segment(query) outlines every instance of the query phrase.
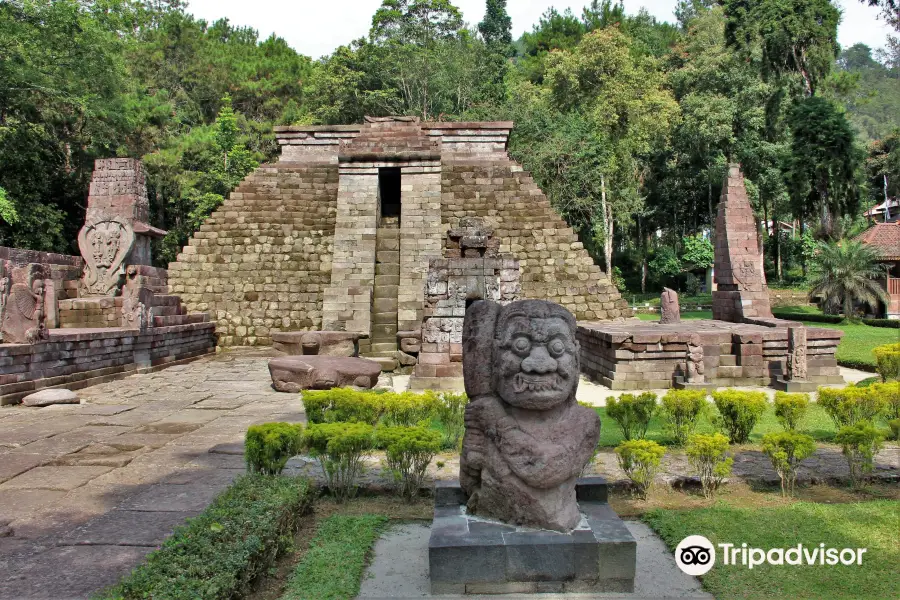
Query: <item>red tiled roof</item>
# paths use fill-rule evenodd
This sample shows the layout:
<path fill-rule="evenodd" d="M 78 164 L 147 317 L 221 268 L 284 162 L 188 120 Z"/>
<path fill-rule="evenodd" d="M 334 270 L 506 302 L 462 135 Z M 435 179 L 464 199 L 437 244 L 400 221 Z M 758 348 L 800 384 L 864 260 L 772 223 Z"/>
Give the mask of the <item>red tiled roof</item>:
<path fill-rule="evenodd" d="M 900 221 L 889 223 L 877 223 L 858 236 L 856 239 L 879 250 L 883 258 L 889 260 L 900 260 Z"/>

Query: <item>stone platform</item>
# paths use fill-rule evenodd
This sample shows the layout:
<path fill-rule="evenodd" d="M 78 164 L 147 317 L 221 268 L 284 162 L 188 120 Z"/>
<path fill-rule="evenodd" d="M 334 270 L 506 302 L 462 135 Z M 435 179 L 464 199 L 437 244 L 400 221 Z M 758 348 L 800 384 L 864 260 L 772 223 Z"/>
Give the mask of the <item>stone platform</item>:
<path fill-rule="evenodd" d="M 706 383 L 718 386 L 770 386 L 785 376 L 788 353 L 788 327 L 802 327 L 800 323 L 775 319 L 754 319 L 753 322 L 736 323 L 714 320 L 688 320 L 672 324 L 639 321 L 611 322 L 579 322 L 577 336 L 581 349 L 581 369 L 583 374 L 612 389 L 620 390 L 643 389 L 662 389 L 675 387 L 676 378 L 683 377 L 689 343 L 696 334 L 702 346 Z M 843 383 L 835 356 L 843 331 L 823 328 L 806 328 L 807 381 L 812 385 Z"/>
<path fill-rule="evenodd" d="M 465 514 L 465 497 L 457 482 L 435 482 L 435 515 L 429 542 L 429 567 L 432 594 L 489 594 L 550 592 L 563 593 L 633 592 L 636 567 L 636 541 L 627 528 L 607 503 L 607 486 L 603 477 L 580 478 L 576 485 L 578 504 L 584 518 L 581 524 L 569 534 L 511 525 Z"/>

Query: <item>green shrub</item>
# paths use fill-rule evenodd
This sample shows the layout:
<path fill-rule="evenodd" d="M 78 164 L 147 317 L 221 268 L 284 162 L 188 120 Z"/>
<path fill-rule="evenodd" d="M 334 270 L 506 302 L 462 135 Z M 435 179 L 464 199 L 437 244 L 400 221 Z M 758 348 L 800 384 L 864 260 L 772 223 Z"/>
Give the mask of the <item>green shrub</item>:
<path fill-rule="evenodd" d="M 892 439 L 895 441 L 900 441 L 900 418 L 896 419 L 891 419 L 888 423 L 891 433 Z"/>
<path fill-rule="evenodd" d="M 728 438 L 721 434 L 717 433 L 711 435 L 699 434 L 694 434 L 690 436 L 687 443 L 686 452 L 690 464 L 698 475 L 700 479 L 703 492 L 707 498 L 713 497 L 723 480 L 730 475 L 733 463 L 733 459 L 727 453 L 729 446 Z"/>
<path fill-rule="evenodd" d="M 802 393 L 789 393 L 778 391 L 775 395 L 774 401 L 775 413 L 777 419 L 782 426 L 787 431 L 795 431 L 799 429 L 799 425 L 808 409 L 810 400 L 808 394 Z"/>
<path fill-rule="evenodd" d="M 835 437 L 835 442 L 842 446 L 842 451 L 848 461 L 851 482 L 854 487 L 859 487 L 865 476 L 874 469 L 874 457 L 878 452 L 884 439 L 883 434 L 871 424 L 867 422 L 859 422 L 855 424 L 842 427 Z"/>
<path fill-rule="evenodd" d="M 172 535 L 138 567 L 115 586 L 99 594 L 98 598 L 109 599 L 136 600 L 150 598 L 157 600 L 226 600 L 245 596 L 258 576 L 268 571 L 278 558 L 291 549 L 294 535 L 301 521 L 311 508 L 313 495 L 306 479 L 257 475 L 247 475 L 239 478 L 221 494 L 198 516 L 177 527 Z"/>
<path fill-rule="evenodd" d="M 781 481 L 782 496 L 793 496 L 797 473 L 797 467 L 800 462 L 812 454 L 815 450 L 815 443 L 812 437 L 792 430 L 783 432 L 773 433 L 763 436 L 762 441 L 763 452 L 769 457 L 776 472 L 779 476 Z"/>
<path fill-rule="evenodd" d="M 632 394 L 622 394 L 618 399 L 612 396 L 608 397 L 606 401 L 606 412 L 609 417 L 616 421 L 622 431 L 624 440 L 641 439 L 645 438 L 650 421 L 657 406 L 657 395 L 651 392 L 645 392 L 636 396 Z"/>
<path fill-rule="evenodd" d="M 632 482 L 639 497 L 646 499 L 648 492 L 661 468 L 661 460 L 666 451 L 664 447 L 653 441 L 640 439 L 625 441 L 615 448 L 619 464 Z"/>
<path fill-rule="evenodd" d="M 356 493 L 356 482 L 363 469 L 362 459 L 373 447 L 373 427 L 366 423 L 322 423 L 308 425 L 304 437 L 304 446 L 314 458 L 318 459 L 329 488 L 339 503 L 350 498 Z"/>
<path fill-rule="evenodd" d="M 376 432 L 376 444 L 386 452 L 386 465 L 395 478 L 400 496 L 411 501 L 417 496 L 424 480 L 427 467 L 441 447 L 441 433 L 424 427 L 393 426 L 395 427 L 380 427 Z"/>
<path fill-rule="evenodd" d="M 885 417 L 891 429 L 892 435 L 892 439 L 900 441 L 900 408 L 900 381 L 895 382 L 873 384 L 874 392 L 881 397 L 886 406 Z"/>
<path fill-rule="evenodd" d="M 719 413 L 715 423 L 729 436 L 730 443 L 740 444 L 745 443 L 749 440 L 750 433 L 768 406 L 767 395 L 763 392 L 742 391 L 734 390 L 722 390 L 724 391 L 712 392 L 712 396 Z"/>
<path fill-rule="evenodd" d="M 694 430 L 701 415 L 707 410 L 706 393 L 699 390 L 670 390 L 662 399 L 662 408 L 661 413 L 664 419 L 666 428 L 672 433 L 676 445 L 684 445 L 688 438 Z"/>
<path fill-rule="evenodd" d="M 274 422 L 250 426 L 247 431 L 245 441 L 245 458 L 249 472 L 273 475 L 280 474 L 288 460 L 299 453 L 302 448 L 303 432 L 303 425 L 278 422 Z"/>
<path fill-rule="evenodd" d="M 778 311 L 773 311 L 773 315 L 775 318 L 793 321 L 801 321 L 837 324 L 841 323 L 844 319 L 841 315 L 827 315 L 812 313 L 802 313 Z"/>
<path fill-rule="evenodd" d="M 872 351 L 875 357 L 876 363 L 876 369 L 884 382 L 900 379 L 900 343 L 895 344 L 889 344 L 875 347 Z"/>
<path fill-rule="evenodd" d="M 391 426 L 401 426 L 410 427 L 426 423 L 437 414 L 438 398 L 435 393 L 430 391 L 423 393 L 406 392 L 400 393 L 389 392 L 382 395 L 382 400 L 384 404 L 384 423 Z"/>
<path fill-rule="evenodd" d="M 374 426 L 380 419 L 385 409 L 385 398 L 387 394 L 370 391 L 362 391 L 349 388 L 335 388 L 328 390 L 307 390 L 302 393 L 302 398 L 306 414 L 310 423 L 353 422 L 367 423 Z"/>
<path fill-rule="evenodd" d="M 818 403 L 826 412 L 838 428 L 864 421 L 871 423 L 883 412 L 887 404 L 886 398 L 876 391 L 875 385 L 860 389 L 854 386 L 849 386 L 842 388 L 818 388 Z"/>
<path fill-rule="evenodd" d="M 464 393 L 444 392 L 438 396 L 436 407 L 436 415 L 444 429 L 443 446 L 449 448 L 459 448 L 461 443 L 465 427 L 464 421 L 465 411 L 470 398 Z"/>
<path fill-rule="evenodd" d="M 863 318 L 861 320 L 863 324 L 870 326 L 876 327 L 889 328 L 900 329 L 900 320 L 892 319 L 873 319 Z"/>

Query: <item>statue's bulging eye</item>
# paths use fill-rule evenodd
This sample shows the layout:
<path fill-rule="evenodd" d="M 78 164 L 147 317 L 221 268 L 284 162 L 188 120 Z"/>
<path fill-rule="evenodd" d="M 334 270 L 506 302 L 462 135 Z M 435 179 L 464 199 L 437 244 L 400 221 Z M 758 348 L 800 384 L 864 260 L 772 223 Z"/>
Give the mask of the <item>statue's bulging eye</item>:
<path fill-rule="evenodd" d="M 548 345 L 548 349 L 550 354 L 555 357 L 561 356 L 566 350 L 564 342 L 560 339 L 553 339 Z"/>
<path fill-rule="evenodd" d="M 513 342 L 512 346 L 514 351 L 519 354 L 526 354 L 530 353 L 531 347 L 531 342 L 527 337 L 521 336 L 516 338 Z"/>

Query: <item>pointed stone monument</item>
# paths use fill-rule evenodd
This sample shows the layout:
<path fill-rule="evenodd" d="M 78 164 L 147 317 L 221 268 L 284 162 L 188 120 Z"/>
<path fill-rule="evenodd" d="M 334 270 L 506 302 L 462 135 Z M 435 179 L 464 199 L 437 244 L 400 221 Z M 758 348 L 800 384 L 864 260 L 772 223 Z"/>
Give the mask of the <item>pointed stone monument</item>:
<path fill-rule="evenodd" d="M 743 177 L 739 164 L 730 164 L 723 187 L 716 220 L 715 276 L 718 287 L 713 293 L 713 319 L 732 322 L 742 322 L 749 318 L 773 318 L 771 309 L 754 214 L 748 199 Z"/>

